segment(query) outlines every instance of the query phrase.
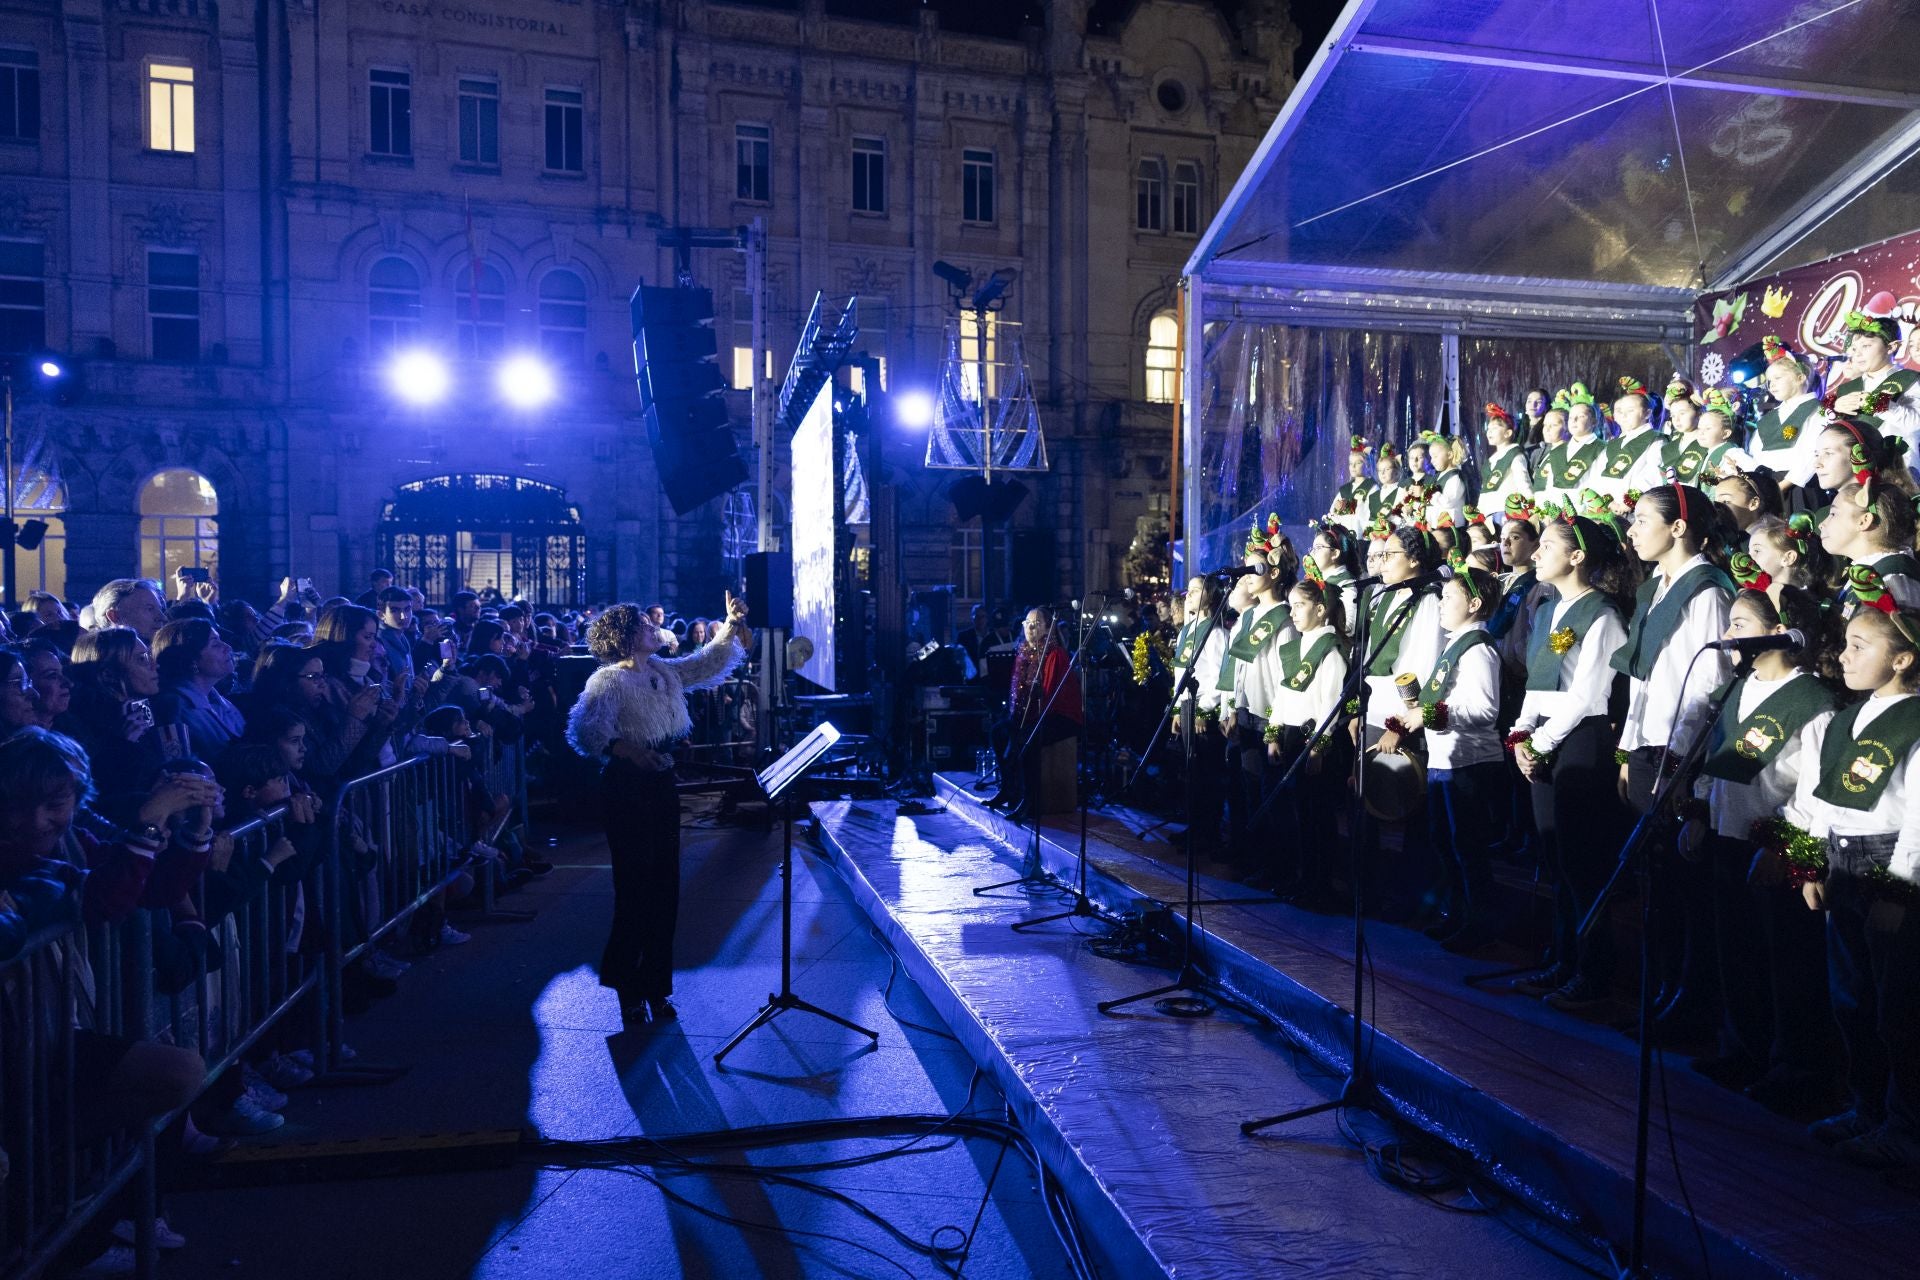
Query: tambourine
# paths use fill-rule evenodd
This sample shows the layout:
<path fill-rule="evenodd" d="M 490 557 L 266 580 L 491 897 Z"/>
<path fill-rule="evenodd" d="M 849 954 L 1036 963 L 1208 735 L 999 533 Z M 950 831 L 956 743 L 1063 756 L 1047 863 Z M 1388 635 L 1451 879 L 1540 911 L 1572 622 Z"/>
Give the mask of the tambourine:
<path fill-rule="evenodd" d="M 1364 759 L 1364 797 L 1366 810 L 1373 818 L 1385 822 L 1405 822 L 1420 813 L 1426 797 L 1426 765 L 1421 756 L 1403 747 L 1392 751 L 1383 751 L 1377 746 L 1367 748 Z"/>

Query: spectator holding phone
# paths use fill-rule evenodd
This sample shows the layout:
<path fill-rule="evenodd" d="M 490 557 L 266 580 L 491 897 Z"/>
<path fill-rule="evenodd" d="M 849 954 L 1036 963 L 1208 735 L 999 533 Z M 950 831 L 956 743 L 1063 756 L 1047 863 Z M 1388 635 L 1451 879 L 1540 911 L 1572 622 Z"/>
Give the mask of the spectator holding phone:
<path fill-rule="evenodd" d="M 148 646 L 138 633 L 128 626 L 111 626 L 82 634 L 75 646 L 70 672 L 73 682 L 70 715 L 92 762 L 92 775 L 101 795 L 100 808 L 110 816 L 124 820 L 128 797 L 148 791 L 158 774 L 165 757 L 150 700 L 159 692 L 159 676 Z"/>

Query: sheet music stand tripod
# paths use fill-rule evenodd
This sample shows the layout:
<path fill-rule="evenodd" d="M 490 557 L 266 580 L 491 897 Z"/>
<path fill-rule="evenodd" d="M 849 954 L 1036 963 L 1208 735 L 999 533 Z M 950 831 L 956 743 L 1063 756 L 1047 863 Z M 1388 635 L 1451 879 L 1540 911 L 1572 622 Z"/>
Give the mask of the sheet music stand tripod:
<path fill-rule="evenodd" d="M 755 777 L 769 804 L 779 809 L 783 828 L 781 932 L 781 990 L 770 994 L 767 1003 L 713 1056 L 716 1067 L 723 1069 L 723 1060 L 754 1031 L 768 1024 L 780 1014 L 791 1009 L 812 1014 L 865 1036 L 877 1045 L 878 1033 L 804 1000 L 794 992 L 792 982 L 792 905 L 794 805 L 801 801 L 795 786 L 842 736 L 832 724 L 823 722 L 787 753 Z"/>

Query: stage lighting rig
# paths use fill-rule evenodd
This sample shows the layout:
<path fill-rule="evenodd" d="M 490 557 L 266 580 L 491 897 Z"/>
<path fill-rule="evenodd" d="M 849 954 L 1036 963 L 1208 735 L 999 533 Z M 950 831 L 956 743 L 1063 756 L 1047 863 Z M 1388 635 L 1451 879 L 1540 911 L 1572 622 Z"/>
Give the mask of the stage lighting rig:
<path fill-rule="evenodd" d="M 526 409 L 538 408 L 551 400 L 555 393 L 555 382 L 549 366 L 538 357 L 528 354 L 521 354 L 509 358 L 501 367 L 497 375 L 497 385 L 501 396 L 516 408 Z"/>
<path fill-rule="evenodd" d="M 422 406 L 434 404 L 443 399 L 450 388 L 451 380 L 446 363 L 435 353 L 422 349 L 410 349 L 396 353 L 387 367 L 387 380 L 395 396 L 411 405 Z"/>

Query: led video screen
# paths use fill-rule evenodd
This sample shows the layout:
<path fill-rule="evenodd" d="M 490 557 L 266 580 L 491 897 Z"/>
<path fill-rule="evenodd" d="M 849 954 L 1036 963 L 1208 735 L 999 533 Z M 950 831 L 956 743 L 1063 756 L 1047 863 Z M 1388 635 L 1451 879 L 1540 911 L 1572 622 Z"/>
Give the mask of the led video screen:
<path fill-rule="evenodd" d="M 832 384 L 823 386 L 791 439 L 793 615 L 795 636 L 805 636 L 813 645 L 812 657 L 795 672 L 828 692 L 837 692 L 835 656 L 837 566 L 836 555 L 839 509 Z"/>

